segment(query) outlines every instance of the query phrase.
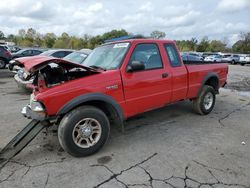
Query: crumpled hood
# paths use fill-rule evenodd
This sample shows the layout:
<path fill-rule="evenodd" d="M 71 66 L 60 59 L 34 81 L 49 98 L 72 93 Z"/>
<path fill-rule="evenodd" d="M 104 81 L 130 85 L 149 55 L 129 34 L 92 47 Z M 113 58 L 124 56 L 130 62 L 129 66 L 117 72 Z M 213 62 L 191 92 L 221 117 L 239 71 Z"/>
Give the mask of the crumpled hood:
<path fill-rule="evenodd" d="M 24 57 L 15 59 L 16 62 L 18 62 L 18 64 L 22 64 L 24 66 L 25 70 L 31 74 L 43 68 L 47 65 L 51 63 L 54 63 L 62 65 L 66 68 L 83 68 L 89 71 L 96 72 L 101 72 L 101 71 L 96 69 L 79 64 L 78 64 L 68 61 L 58 58 L 46 56 L 34 56 L 32 57 Z"/>

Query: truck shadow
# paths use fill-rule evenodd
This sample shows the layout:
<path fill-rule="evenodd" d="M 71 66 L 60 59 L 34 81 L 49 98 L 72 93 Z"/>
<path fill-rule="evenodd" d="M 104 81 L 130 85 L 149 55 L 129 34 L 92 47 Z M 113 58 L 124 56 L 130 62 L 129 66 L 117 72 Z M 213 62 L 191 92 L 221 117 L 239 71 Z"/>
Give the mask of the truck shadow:
<path fill-rule="evenodd" d="M 192 110 L 192 103 L 187 101 L 183 101 L 177 103 L 168 105 L 159 109 L 154 110 L 147 112 L 144 113 L 131 118 L 125 121 L 124 126 L 125 130 L 123 134 L 115 125 L 112 125 L 111 132 L 111 137 L 115 136 L 114 137 L 125 134 L 125 135 L 135 131 L 141 128 L 150 129 L 150 126 L 153 126 L 158 123 L 169 122 L 178 121 L 178 117 L 190 115 L 192 114 L 195 115 L 193 111 Z"/>

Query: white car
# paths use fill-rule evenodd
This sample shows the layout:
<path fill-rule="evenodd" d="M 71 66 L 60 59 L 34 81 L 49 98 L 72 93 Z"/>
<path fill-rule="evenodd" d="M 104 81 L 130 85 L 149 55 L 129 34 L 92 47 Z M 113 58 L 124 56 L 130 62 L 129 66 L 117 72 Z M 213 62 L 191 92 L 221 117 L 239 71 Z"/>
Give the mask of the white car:
<path fill-rule="evenodd" d="M 216 54 L 217 55 L 212 55 L 205 57 L 204 61 L 208 61 L 207 62 L 209 61 L 214 62 L 222 62 L 222 55 Z"/>
<path fill-rule="evenodd" d="M 240 58 L 240 63 L 243 67 L 245 64 L 250 64 L 250 55 L 241 55 Z"/>

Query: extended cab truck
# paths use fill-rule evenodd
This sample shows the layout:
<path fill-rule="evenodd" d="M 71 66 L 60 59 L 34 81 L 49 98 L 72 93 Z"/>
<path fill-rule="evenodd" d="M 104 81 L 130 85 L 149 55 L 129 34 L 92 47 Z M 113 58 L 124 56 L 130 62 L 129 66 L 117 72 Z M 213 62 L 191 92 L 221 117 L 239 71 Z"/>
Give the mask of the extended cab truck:
<path fill-rule="evenodd" d="M 50 57 L 44 57 L 33 62 L 25 63 L 23 65 L 27 74 L 27 79 L 32 76 L 36 76 L 33 83 L 35 88 L 30 101 L 29 105 L 23 108 L 22 112 L 26 117 L 53 124 L 58 124 L 58 136 L 61 146 L 70 154 L 78 157 L 90 155 L 96 152 L 104 145 L 107 140 L 109 135 L 111 122 L 119 126 L 123 127 L 123 121 L 132 116 L 182 100 L 191 100 L 195 111 L 199 114 L 204 115 L 211 112 L 215 104 L 215 95 L 219 93 L 219 88 L 225 85 L 228 72 L 228 68 L 227 64 L 221 63 L 204 63 L 204 62 L 185 65 L 181 59 L 180 55 L 174 42 L 169 40 L 134 39 L 114 42 L 102 45 L 94 50 L 88 57 L 82 65 L 71 63 L 64 60 Z"/>

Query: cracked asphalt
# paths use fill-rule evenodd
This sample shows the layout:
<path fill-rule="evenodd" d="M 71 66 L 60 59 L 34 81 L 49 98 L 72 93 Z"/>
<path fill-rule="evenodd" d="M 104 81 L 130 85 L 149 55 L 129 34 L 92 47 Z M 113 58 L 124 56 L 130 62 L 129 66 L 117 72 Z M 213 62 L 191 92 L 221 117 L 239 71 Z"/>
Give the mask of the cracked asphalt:
<path fill-rule="evenodd" d="M 18 155 L 0 167 L 0 188 L 16 187 L 27 188 L 31 187 L 48 188 L 74 187 L 89 188 L 96 187 L 105 188 L 144 188 L 148 187 L 161 188 L 174 188 L 181 187 L 204 188 L 208 187 L 219 188 L 229 187 L 250 188 L 250 89 L 245 81 L 250 79 L 250 66 L 230 66 L 230 71 L 227 89 L 222 89 L 217 98 L 215 108 L 211 114 L 204 116 L 193 114 L 191 102 L 183 102 L 172 104 L 161 109 L 146 113 L 130 119 L 126 123 L 125 134 L 120 132 L 113 126 L 111 130 L 111 137 L 103 149 L 95 155 L 84 158 L 73 158 L 61 149 L 57 138 L 56 126 L 42 132 Z M 7 70 L 0 70 L 0 148 L 4 147 L 29 121 L 21 116 L 20 109 L 29 101 L 29 95 L 18 89 L 11 75 Z"/>

